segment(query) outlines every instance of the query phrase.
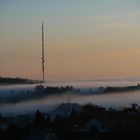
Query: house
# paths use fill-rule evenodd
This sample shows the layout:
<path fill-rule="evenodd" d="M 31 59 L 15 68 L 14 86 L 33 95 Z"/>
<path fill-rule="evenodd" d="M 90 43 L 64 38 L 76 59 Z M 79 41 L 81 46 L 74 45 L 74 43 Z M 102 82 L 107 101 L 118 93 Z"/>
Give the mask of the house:
<path fill-rule="evenodd" d="M 75 103 L 64 103 L 62 104 L 61 104 L 53 111 L 49 113 L 51 121 L 52 120 L 53 120 L 57 117 L 59 116 L 61 118 L 65 117 L 69 117 L 74 109 L 75 112 L 79 112 L 81 110 L 81 106 Z"/>
<path fill-rule="evenodd" d="M 43 140 L 58 140 L 58 139 L 54 133 L 50 132 L 49 133 L 48 132 Z"/>
<path fill-rule="evenodd" d="M 86 131 L 93 131 L 91 130 L 95 129 L 100 133 L 107 133 L 109 131 L 108 128 L 107 128 L 100 122 L 96 119 L 91 119 L 93 120 L 88 121 L 85 126 Z"/>

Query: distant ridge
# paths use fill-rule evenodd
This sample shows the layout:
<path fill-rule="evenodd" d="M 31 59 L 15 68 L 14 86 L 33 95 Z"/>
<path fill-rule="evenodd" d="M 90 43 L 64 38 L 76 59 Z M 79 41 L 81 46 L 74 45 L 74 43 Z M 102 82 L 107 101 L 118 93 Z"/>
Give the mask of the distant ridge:
<path fill-rule="evenodd" d="M 41 81 L 36 81 L 26 78 L 14 77 L 16 78 L 10 77 L 0 77 L 0 85 L 9 84 L 29 84 L 38 83 Z"/>

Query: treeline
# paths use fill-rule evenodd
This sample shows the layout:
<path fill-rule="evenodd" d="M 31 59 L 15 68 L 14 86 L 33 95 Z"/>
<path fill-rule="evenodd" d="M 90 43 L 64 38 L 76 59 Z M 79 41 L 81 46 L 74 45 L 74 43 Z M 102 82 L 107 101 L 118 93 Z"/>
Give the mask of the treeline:
<path fill-rule="evenodd" d="M 48 87 L 50 86 L 45 87 L 42 85 L 37 85 L 35 88 L 35 93 L 45 93 L 50 94 L 54 93 L 55 94 L 60 93 L 64 93 L 70 91 L 72 92 L 74 89 L 72 86 L 60 87 Z"/>
<path fill-rule="evenodd" d="M 6 77 L 0 77 L 0 84 L 20 84 L 29 83 L 33 83 L 33 81 L 29 79 L 25 78 L 21 78 L 17 77 L 16 78 Z"/>

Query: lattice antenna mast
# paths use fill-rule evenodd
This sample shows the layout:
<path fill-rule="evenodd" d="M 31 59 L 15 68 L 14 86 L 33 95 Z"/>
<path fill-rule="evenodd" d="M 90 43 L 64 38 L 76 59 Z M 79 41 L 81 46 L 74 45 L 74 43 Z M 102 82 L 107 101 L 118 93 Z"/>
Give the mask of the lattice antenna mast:
<path fill-rule="evenodd" d="M 44 66 L 45 60 L 44 47 L 45 47 L 44 42 L 44 29 L 43 20 L 42 23 L 42 59 L 41 57 L 42 63 L 42 82 L 44 83 L 45 80 L 44 75 L 45 77 L 44 72 L 44 68 L 45 70 Z"/>

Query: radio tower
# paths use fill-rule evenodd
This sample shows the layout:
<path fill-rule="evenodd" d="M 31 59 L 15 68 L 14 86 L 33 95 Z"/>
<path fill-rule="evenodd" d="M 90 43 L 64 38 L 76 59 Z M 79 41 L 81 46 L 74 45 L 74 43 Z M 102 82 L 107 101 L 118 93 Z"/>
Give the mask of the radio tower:
<path fill-rule="evenodd" d="M 44 47 L 44 31 L 43 20 L 42 23 L 42 59 L 41 57 L 42 63 L 42 82 L 44 83 L 45 80 L 44 75 L 44 66 L 45 60 Z"/>

